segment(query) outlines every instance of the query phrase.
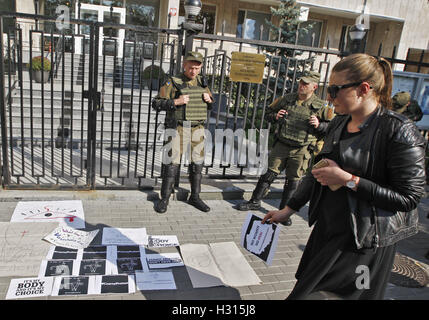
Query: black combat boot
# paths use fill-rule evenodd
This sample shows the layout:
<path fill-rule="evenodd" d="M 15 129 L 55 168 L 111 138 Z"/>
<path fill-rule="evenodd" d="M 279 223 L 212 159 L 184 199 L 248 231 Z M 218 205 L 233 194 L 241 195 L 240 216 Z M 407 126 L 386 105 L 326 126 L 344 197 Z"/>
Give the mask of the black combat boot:
<path fill-rule="evenodd" d="M 200 164 L 191 163 L 190 166 L 190 173 L 189 178 L 191 186 L 191 194 L 188 200 L 188 203 L 198 209 L 204 212 L 209 212 L 210 208 L 200 199 L 199 195 L 201 191 L 201 187 L 202 173 L 203 166 L 204 165 Z"/>
<path fill-rule="evenodd" d="M 162 182 L 161 189 L 161 198 L 158 202 L 154 207 L 155 211 L 159 213 L 165 213 L 168 205 L 170 196 L 173 191 L 174 187 L 175 179 L 179 165 L 173 164 L 168 164 L 170 165 L 165 165 Z"/>
<path fill-rule="evenodd" d="M 269 188 L 271 184 L 278 175 L 275 171 L 267 170 L 267 172 L 259 178 L 258 182 L 250 200 L 246 202 L 242 203 L 237 206 L 237 209 L 241 211 L 258 210 L 261 208 L 261 199 L 268 194 Z"/>
<path fill-rule="evenodd" d="M 286 205 L 290 198 L 291 198 L 299 183 L 299 180 L 286 180 L 284 187 L 281 201 L 279 206 L 279 210 L 282 210 Z M 288 226 L 292 225 L 292 221 L 290 217 L 286 222 L 282 222 L 283 225 Z"/>

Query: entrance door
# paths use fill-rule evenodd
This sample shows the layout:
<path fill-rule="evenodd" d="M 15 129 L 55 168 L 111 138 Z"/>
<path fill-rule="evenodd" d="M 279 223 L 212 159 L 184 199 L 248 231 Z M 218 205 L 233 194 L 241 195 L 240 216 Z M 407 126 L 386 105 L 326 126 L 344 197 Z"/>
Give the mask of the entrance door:
<path fill-rule="evenodd" d="M 81 6 L 79 19 L 101 22 L 120 24 L 125 24 L 126 16 L 126 10 L 125 8 L 86 4 L 82 3 Z M 116 55 L 122 58 L 125 33 L 125 29 L 106 28 L 100 27 L 99 48 L 99 56 L 103 55 L 103 52 L 108 55 Z M 89 53 L 89 40 L 90 30 L 89 26 L 84 25 L 76 26 L 75 33 L 83 36 L 81 37 L 75 37 L 75 53 L 80 54 Z M 79 16 L 78 8 L 76 5 L 76 16 Z"/>

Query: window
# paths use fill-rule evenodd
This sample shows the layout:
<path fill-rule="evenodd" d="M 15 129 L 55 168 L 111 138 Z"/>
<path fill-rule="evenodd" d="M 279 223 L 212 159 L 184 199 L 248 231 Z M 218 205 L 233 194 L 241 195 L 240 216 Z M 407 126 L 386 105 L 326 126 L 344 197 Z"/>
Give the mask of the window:
<path fill-rule="evenodd" d="M 196 22 L 202 25 L 204 21 L 204 17 L 206 20 L 206 25 L 204 33 L 211 34 L 215 34 L 216 12 L 216 6 L 214 5 L 209 5 L 203 4 L 200 13 L 197 17 Z M 185 20 L 184 0 L 180 0 L 179 13 L 179 24 Z"/>
<path fill-rule="evenodd" d="M 310 46 L 319 47 L 320 43 L 320 39 L 322 28 L 322 21 L 308 20 L 309 21 L 301 22 L 299 26 L 298 45 Z M 311 27 L 307 32 L 302 31 L 303 28 L 306 28 L 312 25 L 312 29 Z"/>
<path fill-rule="evenodd" d="M 262 40 L 269 40 L 269 26 L 266 24 L 266 20 L 271 21 L 271 15 L 269 14 L 244 10 L 239 10 L 238 15 L 237 27 L 236 36 L 242 38 L 247 39 L 260 40 L 260 29 L 262 25 L 263 28 Z"/>

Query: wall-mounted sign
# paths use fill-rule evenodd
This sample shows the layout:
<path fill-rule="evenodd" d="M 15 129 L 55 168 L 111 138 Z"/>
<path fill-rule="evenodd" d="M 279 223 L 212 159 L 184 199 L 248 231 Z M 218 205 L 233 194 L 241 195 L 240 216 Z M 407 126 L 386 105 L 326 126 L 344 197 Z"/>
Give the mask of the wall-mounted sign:
<path fill-rule="evenodd" d="M 177 8 L 170 8 L 169 11 L 169 15 L 172 16 L 176 16 L 177 14 Z"/>
<path fill-rule="evenodd" d="M 265 54 L 259 54 L 239 52 L 232 52 L 232 57 L 230 75 L 231 80 L 237 82 L 262 83 L 265 65 Z"/>

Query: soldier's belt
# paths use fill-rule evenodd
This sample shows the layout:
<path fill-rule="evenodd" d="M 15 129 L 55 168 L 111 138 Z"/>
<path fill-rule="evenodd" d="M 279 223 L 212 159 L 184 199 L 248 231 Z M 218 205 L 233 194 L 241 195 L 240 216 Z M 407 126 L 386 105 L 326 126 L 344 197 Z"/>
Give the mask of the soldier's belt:
<path fill-rule="evenodd" d="M 189 100 L 185 107 L 185 120 L 190 121 L 199 121 L 207 119 L 207 104 L 203 100 L 203 93 L 207 92 L 204 88 L 198 87 L 192 87 L 190 88 L 181 89 L 181 93 L 184 95 L 189 95 Z"/>

